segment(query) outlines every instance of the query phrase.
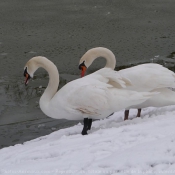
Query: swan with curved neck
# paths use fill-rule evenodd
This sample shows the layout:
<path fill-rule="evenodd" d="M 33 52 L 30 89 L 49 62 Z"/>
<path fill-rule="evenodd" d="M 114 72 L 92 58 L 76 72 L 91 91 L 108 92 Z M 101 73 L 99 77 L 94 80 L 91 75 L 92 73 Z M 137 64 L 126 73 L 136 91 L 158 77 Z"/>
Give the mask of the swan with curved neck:
<path fill-rule="evenodd" d="M 126 87 L 127 90 L 133 90 L 141 92 L 144 91 L 150 92 L 152 91 L 161 92 L 157 95 L 156 95 L 148 100 L 148 101 L 138 105 L 134 105 L 129 108 L 125 111 L 125 115 L 124 119 L 127 120 L 129 115 L 129 109 L 132 108 L 137 108 L 138 110 L 137 117 L 140 117 L 141 113 L 141 108 L 153 106 L 156 107 L 161 107 L 171 105 L 175 105 L 175 93 L 167 88 L 168 87 L 175 87 L 175 76 L 174 72 L 171 71 L 158 64 L 150 63 L 146 64 L 143 64 L 126 69 L 124 69 L 117 72 L 123 77 L 127 78 L 131 83 L 131 85 Z M 106 67 L 112 69 L 113 71 L 116 65 L 116 60 L 114 54 L 109 49 L 102 47 L 96 47 L 98 48 L 93 48 L 87 51 L 81 58 L 79 62 L 79 68 L 81 71 L 81 75 L 84 76 L 86 70 L 93 62 L 93 61 L 99 57 L 102 57 L 106 59 Z M 166 96 L 169 96 L 169 99 L 166 98 Z M 160 103 L 160 100 L 164 102 Z"/>
<path fill-rule="evenodd" d="M 116 63 L 115 54 L 114 56 L 113 52 L 106 48 L 100 47 L 96 47 L 98 48 L 94 48 L 87 51 L 82 57 L 79 62 L 79 69 L 81 69 L 82 70 L 81 75 L 83 77 L 87 68 L 93 63 L 93 61 L 99 57 L 102 57 L 106 59 L 106 63 L 105 68 L 108 68 L 115 69 Z"/>
<path fill-rule="evenodd" d="M 48 72 L 49 76 L 49 81 L 48 85 L 40 99 L 39 103 L 41 109 L 47 116 L 58 119 L 77 120 L 84 119 L 84 126 L 82 132 L 83 136 L 87 134 L 87 130 L 91 130 L 92 119 L 99 119 L 104 118 L 109 115 L 113 112 L 121 110 L 134 104 L 137 104 L 145 101 L 151 97 L 155 93 L 145 93 L 132 91 L 128 91 L 123 88 L 127 86 L 127 84 L 124 79 L 119 75 L 117 76 L 118 73 L 114 71 L 110 71 L 110 68 L 105 68 L 108 73 L 109 71 L 113 78 L 107 76 L 105 77 L 94 74 L 72 81 L 68 83 L 58 91 L 57 90 L 59 83 L 59 74 L 57 68 L 51 61 L 44 57 L 38 56 L 39 57 L 34 57 L 27 62 L 24 68 L 24 75 L 26 79 L 24 84 L 27 85 L 29 81 L 29 79 L 33 77 L 35 71 L 40 67 L 44 68 Z M 120 87 L 120 90 L 108 82 L 112 81 L 115 85 Z"/>

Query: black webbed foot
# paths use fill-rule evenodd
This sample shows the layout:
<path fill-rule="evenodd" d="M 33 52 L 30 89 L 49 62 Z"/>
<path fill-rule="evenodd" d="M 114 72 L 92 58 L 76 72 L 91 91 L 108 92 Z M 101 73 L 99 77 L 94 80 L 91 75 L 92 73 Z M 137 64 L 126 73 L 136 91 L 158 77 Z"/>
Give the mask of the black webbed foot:
<path fill-rule="evenodd" d="M 87 131 L 83 130 L 82 130 L 81 134 L 84 135 L 88 135 Z"/>

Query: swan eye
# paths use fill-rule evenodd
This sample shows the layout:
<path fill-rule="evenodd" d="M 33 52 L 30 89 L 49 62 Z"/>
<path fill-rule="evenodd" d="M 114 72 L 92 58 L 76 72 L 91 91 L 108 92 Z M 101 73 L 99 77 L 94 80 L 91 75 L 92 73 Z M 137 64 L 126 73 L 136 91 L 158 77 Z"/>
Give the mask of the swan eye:
<path fill-rule="evenodd" d="M 82 67 L 86 67 L 85 62 L 84 60 L 79 66 L 79 69 L 82 70 Z"/>

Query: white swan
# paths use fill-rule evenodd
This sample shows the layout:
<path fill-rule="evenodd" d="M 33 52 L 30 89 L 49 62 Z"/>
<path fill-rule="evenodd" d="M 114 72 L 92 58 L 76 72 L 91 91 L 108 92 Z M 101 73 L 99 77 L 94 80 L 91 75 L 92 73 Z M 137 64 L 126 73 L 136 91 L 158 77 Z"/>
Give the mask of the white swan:
<path fill-rule="evenodd" d="M 157 107 L 161 107 L 171 105 L 175 105 L 175 94 L 172 90 L 167 88 L 168 87 L 175 87 L 175 76 L 174 72 L 171 71 L 161 65 L 152 63 L 147 63 L 149 64 L 143 64 L 129 68 L 118 71 L 118 72 L 121 76 L 126 78 L 129 79 L 132 83 L 132 85 L 125 88 L 128 90 L 134 90 L 139 92 L 144 91 L 155 92 L 153 91 L 160 92 L 160 93 L 147 100 L 147 101 L 143 103 L 138 105 L 134 105 L 129 108 L 126 108 L 125 113 L 124 120 L 128 119 L 129 111 L 129 109 L 133 108 L 137 108 L 138 110 L 137 117 L 140 117 L 141 112 L 141 108 L 150 107 L 150 106 Z M 96 47 L 98 48 L 93 48 L 89 50 L 84 54 L 80 60 L 79 65 L 79 69 L 81 69 L 81 75 L 84 76 L 86 70 L 92 63 L 96 58 L 100 57 L 104 57 L 106 60 L 106 66 L 104 66 L 110 68 L 113 70 L 115 68 L 116 64 L 116 60 L 114 54 L 109 49 L 101 47 Z"/>
<path fill-rule="evenodd" d="M 40 67 L 44 68 L 48 72 L 49 76 L 49 81 L 48 85 L 40 99 L 39 103 L 42 111 L 48 116 L 56 119 L 60 119 L 77 120 L 84 119 L 84 126 L 82 132 L 83 136 L 87 134 L 87 130 L 91 128 L 92 119 L 100 119 L 105 117 L 116 111 L 129 107 L 129 106 L 143 102 L 149 98 L 156 93 L 140 93 L 132 91 L 128 91 L 124 89 L 129 83 L 129 81 L 121 77 L 117 72 L 112 70 L 108 68 L 105 68 L 106 74 L 101 75 L 101 70 L 97 71 L 98 73 L 94 74 L 72 81 L 67 84 L 57 92 L 57 90 L 59 83 L 59 76 L 58 71 L 55 65 L 51 61 L 44 57 L 38 56 L 39 57 L 34 57 L 27 62 L 24 68 L 24 76 L 26 77 L 25 84 L 26 86 L 28 83 L 30 78 L 32 78 L 35 71 Z M 120 89 L 115 88 L 114 86 L 120 87 Z M 114 85 L 110 84 L 110 81 L 114 83 Z"/>

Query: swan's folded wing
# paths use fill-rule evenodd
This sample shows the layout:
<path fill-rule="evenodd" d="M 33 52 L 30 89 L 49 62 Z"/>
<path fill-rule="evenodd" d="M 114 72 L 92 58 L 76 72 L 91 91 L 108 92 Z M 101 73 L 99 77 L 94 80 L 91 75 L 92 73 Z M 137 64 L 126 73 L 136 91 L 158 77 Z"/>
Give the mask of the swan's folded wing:
<path fill-rule="evenodd" d="M 93 115 L 92 116 L 96 115 L 98 116 L 102 114 L 100 112 L 110 108 L 109 101 L 110 96 L 110 92 L 109 89 L 113 87 L 113 86 L 105 82 L 109 80 L 97 75 L 97 79 L 95 78 L 89 78 L 88 76 L 72 81 L 68 83 L 56 93 L 50 102 L 50 104 L 54 110 L 54 108 L 56 109 L 58 105 L 60 106 L 67 111 L 69 111 L 70 115 L 74 113 L 74 114 L 78 116 L 83 114 L 87 114 L 89 116 Z"/>
<path fill-rule="evenodd" d="M 72 90 L 72 92 L 68 94 L 66 98 L 67 98 L 68 106 L 69 109 L 75 109 L 73 110 L 78 111 L 81 113 L 89 115 L 87 116 L 101 115 L 101 112 L 104 111 L 108 110 L 110 108 L 109 101 L 110 96 L 108 88 L 111 85 L 104 84 L 98 82 L 98 84 L 91 84 L 82 86 L 78 88 Z"/>
<path fill-rule="evenodd" d="M 99 80 L 103 80 L 103 82 L 105 78 L 106 83 L 110 84 L 111 85 L 116 88 L 123 89 L 121 88 L 126 88 L 127 86 L 131 86 L 131 81 L 127 78 L 123 76 L 116 71 L 115 71 L 110 68 L 103 68 L 91 74 L 86 76 L 87 77 L 94 78 Z"/>
<path fill-rule="evenodd" d="M 108 83 L 108 78 L 105 78 L 100 75 L 96 75 L 92 78 L 89 76 L 72 81 L 67 84 L 57 92 L 51 100 L 49 104 L 52 108 L 53 110 L 57 111 L 58 106 L 65 111 L 71 115 L 77 116 L 77 119 L 81 118 L 82 114 L 87 117 L 92 116 L 97 116 L 94 118 L 101 118 L 105 117 L 111 113 L 112 112 L 120 110 L 129 107 L 129 106 L 141 103 L 153 96 L 156 93 L 140 93 L 123 89 L 119 89 L 115 88 L 110 84 L 105 82 L 107 81 Z M 97 78 L 94 77 L 96 76 Z"/>
<path fill-rule="evenodd" d="M 71 112 L 76 111 L 80 112 L 82 114 L 87 114 L 87 116 L 102 116 L 106 112 L 116 111 L 127 108 L 130 106 L 141 103 L 145 101 L 153 96 L 157 94 L 157 92 L 152 92 L 154 93 L 148 92 L 138 92 L 122 89 L 120 89 L 112 88 L 112 86 L 108 84 L 100 82 L 96 79 L 97 82 L 90 81 L 89 85 L 84 85 L 69 91 L 70 93 L 64 98 L 67 100 L 65 104 L 68 106 L 67 110 L 71 110 Z"/>
<path fill-rule="evenodd" d="M 149 64 L 144 64 L 136 66 L 126 69 L 120 70 L 119 73 L 122 77 L 126 77 L 126 78 L 131 80 L 132 84 L 129 88 L 128 86 L 127 89 L 139 91 L 149 91 L 160 88 L 169 87 L 175 87 L 175 73 L 166 68 L 161 65 L 152 63 L 147 63 Z"/>

